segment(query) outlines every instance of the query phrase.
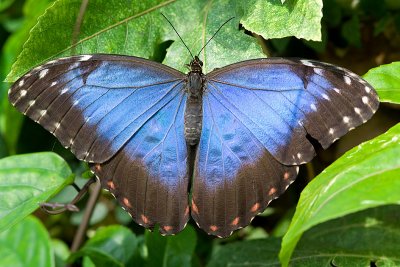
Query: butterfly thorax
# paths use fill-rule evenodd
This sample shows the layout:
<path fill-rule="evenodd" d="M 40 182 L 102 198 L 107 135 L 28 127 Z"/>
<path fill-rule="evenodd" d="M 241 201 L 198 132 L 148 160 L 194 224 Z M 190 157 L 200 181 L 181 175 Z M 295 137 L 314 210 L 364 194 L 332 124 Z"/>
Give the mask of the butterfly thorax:
<path fill-rule="evenodd" d="M 185 89 L 187 94 L 187 100 L 186 104 L 184 121 L 186 142 L 190 145 L 194 145 L 198 144 L 200 137 L 202 126 L 202 99 L 204 83 L 204 75 L 202 72 L 202 63 L 196 55 L 189 65 L 190 69 L 191 69 L 187 76 Z"/>

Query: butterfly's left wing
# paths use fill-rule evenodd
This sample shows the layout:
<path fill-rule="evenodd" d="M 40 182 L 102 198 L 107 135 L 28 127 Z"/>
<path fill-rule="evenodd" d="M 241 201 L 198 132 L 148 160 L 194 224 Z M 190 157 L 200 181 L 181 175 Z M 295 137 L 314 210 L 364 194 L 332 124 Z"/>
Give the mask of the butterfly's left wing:
<path fill-rule="evenodd" d="M 316 140 L 325 148 L 345 133 L 369 119 L 378 107 L 378 97 L 370 85 L 354 73 L 335 66 L 314 61 L 281 59 L 261 59 L 242 62 L 216 70 L 206 76 L 206 86 L 203 98 L 203 127 L 196 157 L 194 180 L 192 192 L 192 216 L 202 229 L 213 235 L 228 236 L 232 231 L 247 225 L 256 214 L 264 210 L 270 201 L 280 195 L 296 177 L 299 165 L 309 161 L 314 157 L 315 152 L 308 136 Z"/>
<path fill-rule="evenodd" d="M 62 144 L 71 150 L 77 158 L 91 163 L 91 168 L 99 178 L 103 187 L 111 191 L 123 207 L 128 211 L 135 221 L 144 226 L 150 228 L 159 223 L 161 233 L 168 234 L 176 233 L 183 229 L 189 219 L 188 194 L 187 152 L 184 136 L 183 121 L 186 98 L 184 87 L 185 74 L 166 66 L 146 59 L 129 56 L 98 54 L 76 56 L 54 60 L 32 70 L 18 80 L 11 88 L 9 94 L 10 102 L 19 110 L 40 124 L 58 138 Z"/>

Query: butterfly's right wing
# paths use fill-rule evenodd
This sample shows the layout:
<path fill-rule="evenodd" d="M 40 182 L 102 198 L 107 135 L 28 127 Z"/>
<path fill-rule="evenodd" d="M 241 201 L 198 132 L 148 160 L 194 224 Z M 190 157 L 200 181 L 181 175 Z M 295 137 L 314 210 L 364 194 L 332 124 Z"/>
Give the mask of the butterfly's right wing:
<path fill-rule="evenodd" d="M 188 184 L 186 143 L 184 137 L 183 120 L 186 97 L 184 90 L 185 74 L 158 63 L 136 57 L 98 54 L 77 56 L 54 60 L 32 70 L 18 80 L 11 88 L 9 94 L 10 102 L 19 110 L 40 124 L 54 135 L 80 159 L 92 163 L 92 169 L 100 179 L 103 187 L 111 191 L 123 207 L 129 211 L 135 221 L 147 227 L 152 227 L 156 222 L 161 225 L 160 231 L 167 234 L 181 231 L 188 220 L 187 189 Z"/>

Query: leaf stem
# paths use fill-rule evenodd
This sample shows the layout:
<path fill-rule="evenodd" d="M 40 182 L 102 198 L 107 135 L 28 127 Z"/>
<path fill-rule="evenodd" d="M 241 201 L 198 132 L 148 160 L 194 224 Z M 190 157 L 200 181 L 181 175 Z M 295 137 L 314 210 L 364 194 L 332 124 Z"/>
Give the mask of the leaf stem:
<path fill-rule="evenodd" d="M 80 247 L 83 241 L 87 227 L 88 227 L 90 219 L 101 190 L 101 185 L 99 181 L 97 180 L 90 195 L 82 220 L 81 224 L 79 226 L 74 238 L 73 242 L 71 246 L 71 253 L 77 251 Z"/>

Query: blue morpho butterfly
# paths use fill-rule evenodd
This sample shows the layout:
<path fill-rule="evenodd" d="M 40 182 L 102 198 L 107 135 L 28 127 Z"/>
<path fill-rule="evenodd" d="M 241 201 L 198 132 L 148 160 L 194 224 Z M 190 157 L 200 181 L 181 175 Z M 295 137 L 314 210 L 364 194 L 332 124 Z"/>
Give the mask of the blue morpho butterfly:
<path fill-rule="evenodd" d="M 138 224 L 150 229 L 158 223 L 161 234 L 175 234 L 183 229 L 191 216 L 201 228 L 209 234 L 225 237 L 237 229 L 244 227 L 274 199 L 284 192 L 297 176 L 299 165 L 310 161 L 316 154 L 310 139 L 317 140 L 324 149 L 350 130 L 368 120 L 378 108 L 379 101 L 376 92 L 367 82 L 352 72 L 330 64 L 309 60 L 277 58 L 263 58 L 240 62 L 203 74 L 201 61 L 196 55 L 189 64 L 190 72 L 186 74 L 159 63 L 131 56 L 95 54 L 74 56 L 53 60 L 30 71 L 15 82 L 9 93 L 9 99 L 15 107 L 55 135 L 64 146 L 71 149 L 78 159 L 88 162 L 104 188 L 110 191 Z"/>

